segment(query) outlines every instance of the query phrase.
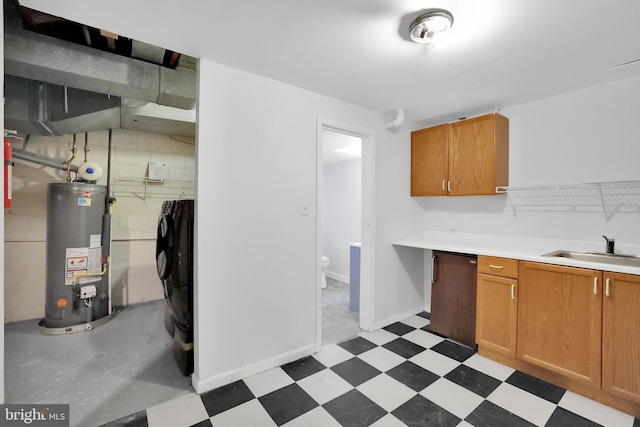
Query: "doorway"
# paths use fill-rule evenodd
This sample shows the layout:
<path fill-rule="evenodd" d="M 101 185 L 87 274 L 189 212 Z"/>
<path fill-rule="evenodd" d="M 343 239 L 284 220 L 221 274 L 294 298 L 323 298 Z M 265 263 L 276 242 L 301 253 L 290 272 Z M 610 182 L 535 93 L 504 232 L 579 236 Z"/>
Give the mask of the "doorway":
<path fill-rule="evenodd" d="M 317 140 L 318 163 L 317 170 L 317 197 L 318 215 L 317 219 L 318 309 L 316 346 L 319 350 L 323 345 L 342 341 L 370 328 L 373 297 L 372 275 L 372 243 L 373 223 L 372 218 L 373 170 L 373 131 L 346 124 L 319 118 Z"/>
<path fill-rule="evenodd" d="M 361 330 L 359 326 L 359 284 L 361 228 L 361 155 L 362 138 L 324 129 L 322 136 L 323 190 L 322 226 L 323 230 L 322 272 L 322 344 L 335 343 L 358 334 Z"/>

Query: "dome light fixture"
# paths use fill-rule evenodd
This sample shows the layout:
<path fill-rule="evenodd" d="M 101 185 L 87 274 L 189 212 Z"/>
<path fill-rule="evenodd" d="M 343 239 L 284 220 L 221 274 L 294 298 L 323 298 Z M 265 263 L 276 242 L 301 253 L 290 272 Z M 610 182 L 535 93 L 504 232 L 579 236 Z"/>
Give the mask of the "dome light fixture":
<path fill-rule="evenodd" d="M 422 14 L 412 21 L 409 28 L 410 30 L 410 37 L 414 42 L 424 44 L 432 43 L 437 34 L 445 32 L 450 29 L 453 23 L 453 16 L 449 11 L 442 9 L 432 9 L 427 12 Z"/>

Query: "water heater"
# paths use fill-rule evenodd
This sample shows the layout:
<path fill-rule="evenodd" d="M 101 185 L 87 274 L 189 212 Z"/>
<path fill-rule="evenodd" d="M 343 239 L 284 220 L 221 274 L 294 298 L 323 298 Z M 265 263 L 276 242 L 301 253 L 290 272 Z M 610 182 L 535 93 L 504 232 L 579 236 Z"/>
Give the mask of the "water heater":
<path fill-rule="evenodd" d="M 53 333 L 67 333 L 90 329 L 96 325 L 96 321 L 110 314 L 109 288 L 105 257 L 103 253 L 103 222 L 107 192 L 106 186 L 77 182 L 69 183 L 52 183 L 48 186 L 47 209 L 46 274 L 46 293 L 45 316 L 41 324 L 44 328 L 52 328 Z"/>

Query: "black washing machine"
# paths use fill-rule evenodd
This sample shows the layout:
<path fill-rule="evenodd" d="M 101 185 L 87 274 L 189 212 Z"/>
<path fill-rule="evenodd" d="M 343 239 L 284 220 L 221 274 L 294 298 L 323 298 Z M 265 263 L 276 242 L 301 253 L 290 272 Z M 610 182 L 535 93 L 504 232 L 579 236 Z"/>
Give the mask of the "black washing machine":
<path fill-rule="evenodd" d="M 158 219 L 156 253 L 157 270 L 163 286 L 166 304 L 164 322 L 166 327 L 173 339 L 173 351 L 177 362 L 184 375 L 190 375 L 193 371 L 193 264 L 194 200 L 172 200 L 164 202 Z"/>

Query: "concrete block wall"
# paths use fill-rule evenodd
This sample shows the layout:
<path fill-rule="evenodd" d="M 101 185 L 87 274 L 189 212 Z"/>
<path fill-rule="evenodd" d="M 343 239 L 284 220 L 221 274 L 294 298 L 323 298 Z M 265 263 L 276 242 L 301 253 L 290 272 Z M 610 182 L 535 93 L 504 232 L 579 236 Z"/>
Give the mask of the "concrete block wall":
<path fill-rule="evenodd" d="M 118 129 L 112 133 L 112 194 L 117 200 L 112 209 L 112 234 L 111 293 L 113 307 L 164 298 L 155 267 L 155 245 L 157 220 L 163 200 L 193 197 L 193 182 L 195 178 L 195 147 L 193 138 L 129 131 Z M 52 182 L 66 182 L 66 172 L 15 159 L 13 171 L 13 207 L 5 210 L 5 272 L 5 323 L 44 317 L 46 265 L 46 229 L 47 185 Z M 65 161 L 70 158 L 73 134 L 57 137 L 31 136 L 26 149 L 30 152 Z M 106 185 L 108 131 L 90 132 L 88 138 L 89 153 L 87 160 L 101 164 L 104 174 L 97 184 Z M 144 185 L 142 181 L 146 175 L 149 162 L 165 164 L 168 179 L 164 183 Z M 84 133 L 75 136 L 78 150 L 73 164 L 78 165 L 84 160 Z M 11 139 L 12 145 L 17 148 L 22 146 L 22 141 Z"/>

